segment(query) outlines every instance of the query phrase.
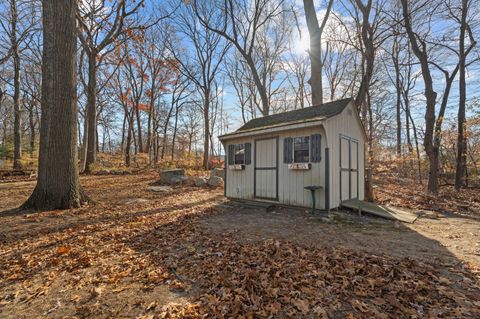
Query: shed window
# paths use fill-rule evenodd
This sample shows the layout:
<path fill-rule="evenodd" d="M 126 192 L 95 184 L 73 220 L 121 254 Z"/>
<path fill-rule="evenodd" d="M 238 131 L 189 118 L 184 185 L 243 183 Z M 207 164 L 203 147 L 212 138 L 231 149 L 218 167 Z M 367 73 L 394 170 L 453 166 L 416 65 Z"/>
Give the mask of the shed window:
<path fill-rule="evenodd" d="M 293 162 L 298 163 L 308 163 L 310 158 L 309 153 L 309 145 L 310 145 L 309 141 L 310 141 L 309 136 L 303 136 L 301 137 L 295 137 L 293 140 L 294 147 L 293 148 Z"/>
<path fill-rule="evenodd" d="M 234 164 L 245 164 L 245 144 L 235 144 L 235 151 L 234 160 Z"/>

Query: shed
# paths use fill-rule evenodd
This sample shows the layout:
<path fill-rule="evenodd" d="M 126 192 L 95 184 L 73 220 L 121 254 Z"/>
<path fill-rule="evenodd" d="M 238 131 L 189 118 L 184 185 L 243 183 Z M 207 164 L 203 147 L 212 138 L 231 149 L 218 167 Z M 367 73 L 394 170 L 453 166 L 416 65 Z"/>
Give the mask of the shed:
<path fill-rule="evenodd" d="M 306 186 L 319 186 L 315 193 L 317 200 L 317 208 L 328 209 L 339 207 L 342 201 L 353 199 L 364 200 L 365 146 L 366 134 L 358 113 L 352 99 L 343 99 L 324 104 L 253 119 L 235 131 L 218 137 L 226 150 L 225 171 L 225 196 L 234 199 L 265 201 L 294 206 L 311 207 L 312 197 Z"/>

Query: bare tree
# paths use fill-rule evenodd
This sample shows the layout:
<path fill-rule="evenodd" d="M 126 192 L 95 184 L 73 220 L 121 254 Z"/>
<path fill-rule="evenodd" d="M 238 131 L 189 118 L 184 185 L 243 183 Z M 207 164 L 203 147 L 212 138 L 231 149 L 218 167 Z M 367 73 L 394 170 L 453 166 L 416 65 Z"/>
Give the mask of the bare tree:
<path fill-rule="evenodd" d="M 195 86 L 200 90 L 202 97 L 202 104 L 201 108 L 203 116 L 204 128 L 204 142 L 203 167 L 208 170 L 210 147 L 210 125 L 212 102 L 213 86 L 214 80 L 218 73 L 224 57 L 230 47 L 223 40 L 221 35 L 213 31 L 222 25 L 222 16 L 213 12 L 212 14 L 212 8 L 207 5 L 193 7 L 188 4 L 178 10 L 173 16 L 175 25 L 182 36 L 182 40 L 195 48 L 193 53 L 189 55 L 187 52 L 177 52 L 177 48 L 170 43 L 171 52 L 177 60 L 180 66 L 179 71 L 192 81 Z M 210 17 L 208 27 L 201 23 L 206 17 Z"/>
<path fill-rule="evenodd" d="M 216 11 L 220 20 L 216 19 L 213 23 L 210 18 L 211 12 L 205 12 L 204 7 L 197 0 L 193 1 L 195 12 L 199 20 L 207 29 L 220 35 L 224 38 L 236 48 L 243 58 L 248 66 L 262 103 L 262 107 L 261 112 L 263 116 L 270 114 L 270 106 L 269 93 L 264 81 L 262 81 L 262 75 L 256 64 L 255 51 L 259 41 L 259 32 L 268 25 L 267 24 L 287 13 L 283 7 L 284 1 L 265 0 L 241 1 L 228 0 L 216 3 L 217 7 L 211 9 Z"/>
<path fill-rule="evenodd" d="M 21 94 L 21 53 L 27 46 L 32 32 L 38 22 L 38 16 L 35 9 L 36 4 L 32 1 L 8 0 L 9 10 L 5 21 L 0 18 L 0 28 L 8 38 L 8 49 L 5 57 L 0 60 L 0 64 L 9 60 L 11 57 L 13 66 L 13 96 L 14 118 L 14 146 L 13 169 L 22 169 L 21 161 L 22 153 L 22 117 L 23 111 L 22 104 L 20 100 Z"/>
<path fill-rule="evenodd" d="M 466 116 L 466 99 L 467 95 L 466 72 L 467 66 L 480 58 L 479 54 L 469 62 L 467 60 L 468 55 L 476 45 L 476 40 L 474 37 L 474 31 L 472 23 L 478 26 L 480 15 L 480 11 L 478 11 L 479 2 L 474 0 L 462 0 L 458 7 L 451 1 L 446 2 L 450 18 L 458 24 L 460 28 L 458 46 L 459 88 L 459 99 L 457 132 L 457 155 L 455 181 L 455 189 L 459 190 L 465 183 L 467 155 Z M 466 37 L 468 33 L 469 44 L 466 45 Z"/>
<path fill-rule="evenodd" d="M 87 0 L 82 0 L 79 5 L 79 10 L 77 14 L 77 19 L 79 23 L 78 36 L 83 49 L 86 54 L 88 62 L 88 75 L 87 94 L 86 117 L 84 134 L 87 142 L 84 146 L 86 149 L 86 155 L 84 159 L 83 169 L 86 173 L 90 172 L 90 166 L 96 162 L 97 136 L 97 121 L 96 96 L 98 91 L 97 84 L 97 69 L 103 58 L 114 49 L 110 46 L 122 36 L 131 36 L 132 30 L 139 27 L 137 20 L 130 18 L 138 13 L 139 9 L 144 5 L 144 0 L 133 2 L 117 0 L 108 5 L 105 1 Z M 107 4 L 110 8 L 106 8 Z"/>

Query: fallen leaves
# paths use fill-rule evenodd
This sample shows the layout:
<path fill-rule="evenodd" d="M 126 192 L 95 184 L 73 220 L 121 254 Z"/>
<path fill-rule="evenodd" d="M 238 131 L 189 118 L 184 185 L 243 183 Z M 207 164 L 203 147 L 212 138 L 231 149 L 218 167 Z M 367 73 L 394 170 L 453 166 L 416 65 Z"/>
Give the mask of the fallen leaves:
<path fill-rule="evenodd" d="M 237 232 L 212 233 L 200 225 L 202 218 L 229 208 L 220 208 L 221 195 L 218 191 L 179 189 L 171 195 L 141 194 L 135 189 L 144 189 L 148 178 L 126 176 L 95 182 L 95 190 L 109 194 L 111 201 L 78 210 L 64 219 L 64 212 L 40 213 L 41 221 L 38 225 L 26 224 L 24 234 L 10 231 L 1 239 L 0 256 L 0 305 L 12 315 L 31 315 L 31 309 L 39 309 L 38 313 L 55 317 L 77 317 L 86 318 L 126 316 L 136 318 L 352 318 L 444 317 L 471 318 L 480 317 L 480 292 L 477 278 L 466 268 L 454 268 L 447 270 L 436 265 L 380 255 L 376 256 L 362 251 L 339 247 L 312 247 L 284 240 L 262 239 L 247 242 Z M 149 202 L 125 206 L 121 204 L 127 196 L 148 196 Z"/>
<path fill-rule="evenodd" d="M 69 253 L 71 249 L 71 247 L 67 246 L 61 246 L 57 248 L 57 253 L 61 255 Z"/>

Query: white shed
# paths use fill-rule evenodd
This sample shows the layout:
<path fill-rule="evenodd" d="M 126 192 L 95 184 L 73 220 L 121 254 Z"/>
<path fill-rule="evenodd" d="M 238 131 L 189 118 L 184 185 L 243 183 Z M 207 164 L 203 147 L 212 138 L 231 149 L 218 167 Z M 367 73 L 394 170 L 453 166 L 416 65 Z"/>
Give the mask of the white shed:
<path fill-rule="evenodd" d="M 318 209 L 329 209 L 338 207 L 342 201 L 350 199 L 364 200 L 364 173 L 366 133 L 352 99 L 344 99 L 315 106 L 272 115 L 251 120 L 234 132 L 221 136 L 220 139 L 226 149 L 225 172 L 225 196 L 234 199 L 268 201 L 280 204 L 305 207 L 312 207 L 312 197 L 310 191 L 304 188 L 311 185 L 319 188 L 315 192 Z"/>

